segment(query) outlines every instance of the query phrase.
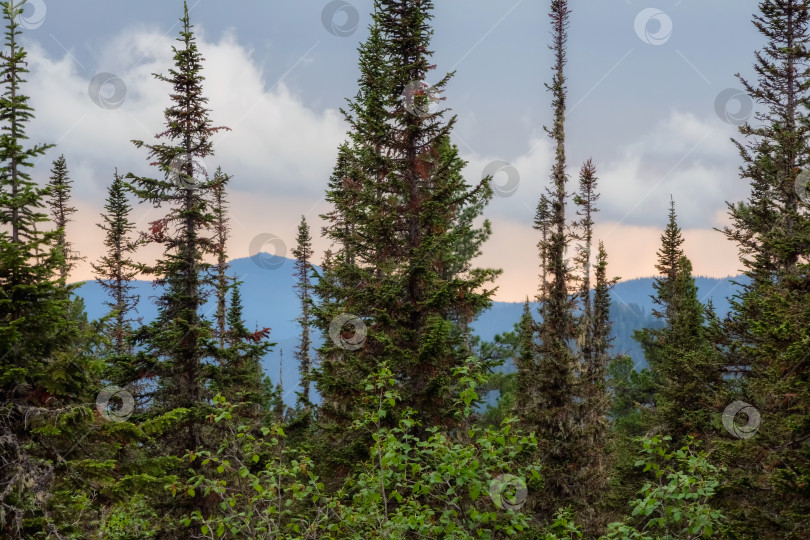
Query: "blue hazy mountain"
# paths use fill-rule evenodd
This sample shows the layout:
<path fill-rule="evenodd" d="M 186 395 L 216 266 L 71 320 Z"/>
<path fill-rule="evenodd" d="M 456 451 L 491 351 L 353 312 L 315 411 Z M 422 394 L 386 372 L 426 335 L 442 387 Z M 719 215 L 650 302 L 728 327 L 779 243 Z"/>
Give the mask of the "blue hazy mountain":
<path fill-rule="evenodd" d="M 632 357 L 638 366 L 646 365 L 640 347 L 631 337 L 636 329 L 661 327 L 661 321 L 652 316 L 653 302 L 651 296 L 654 292 L 653 285 L 654 277 L 629 280 L 618 283 L 611 292 L 612 303 L 611 310 L 613 345 L 613 354 L 626 354 Z M 476 334 L 485 340 L 491 340 L 496 334 L 512 330 L 515 322 L 521 317 L 524 303 L 495 302 L 491 308 L 479 316 L 472 326 Z M 730 309 L 729 298 L 736 294 L 738 287 L 733 281 L 743 281 L 742 277 L 717 278 L 697 277 L 696 282 L 701 302 L 705 304 L 711 299 L 717 314 L 723 319 Z M 537 318 L 537 303 L 530 303 L 533 312 Z"/>
<path fill-rule="evenodd" d="M 298 382 L 297 366 L 292 355 L 298 339 L 298 326 L 295 320 L 299 315 L 300 306 L 294 290 L 293 259 L 276 259 L 273 268 L 264 268 L 251 257 L 231 261 L 230 274 L 243 282 L 241 289 L 243 298 L 245 322 L 249 329 L 271 327 L 271 340 L 278 343 L 263 361 L 264 369 L 274 382 L 278 381 L 280 362 L 283 353 L 283 381 L 287 403 L 293 403 Z M 652 315 L 653 278 L 641 278 L 617 283 L 612 292 L 613 305 L 612 309 L 614 352 L 630 355 L 638 365 L 645 365 L 640 349 L 632 339 L 633 330 L 647 327 L 654 327 L 660 324 Z M 470 325 L 475 333 L 485 340 L 491 340 L 496 334 L 511 331 L 522 314 L 523 303 L 494 302 L 493 306 Z M 729 309 L 729 297 L 736 293 L 737 287 L 731 282 L 740 278 L 722 279 L 699 277 L 695 279 L 703 303 L 711 299 L 719 316 L 725 316 Z M 102 316 L 109 310 L 104 304 L 108 299 L 102 287 L 94 281 L 88 281 L 76 291 L 84 299 L 88 316 L 93 320 Z M 158 312 L 153 300 L 161 291 L 147 281 L 133 282 L 134 290 L 140 297 L 137 315 L 147 322 L 155 318 Z M 211 317 L 215 309 L 214 299 L 210 299 L 204 307 L 204 313 Z M 321 337 L 316 333 L 312 335 L 316 346 L 321 343 Z M 514 366 L 506 365 L 504 371 L 512 371 Z M 535 314 L 537 304 L 531 304 Z"/>

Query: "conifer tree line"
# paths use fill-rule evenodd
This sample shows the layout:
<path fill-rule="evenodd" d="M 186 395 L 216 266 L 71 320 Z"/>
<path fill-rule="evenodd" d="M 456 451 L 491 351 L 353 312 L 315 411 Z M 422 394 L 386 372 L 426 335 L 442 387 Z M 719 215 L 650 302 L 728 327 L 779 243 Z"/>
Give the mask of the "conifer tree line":
<path fill-rule="evenodd" d="M 723 319 L 699 297 L 674 197 L 662 223 L 653 298 L 658 326 L 635 332 L 648 364 L 643 369 L 611 349 L 611 273 L 603 240 L 598 236 L 599 166 L 593 160 L 571 165 L 568 138 L 568 35 L 577 18 L 566 0 L 549 0 L 549 63 L 550 124 L 545 128 L 555 152 L 548 178 L 523 179 L 544 187 L 533 218 L 539 277 L 513 330 L 484 343 L 469 326 L 491 304 L 500 270 L 475 266 L 492 229 L 485 210 L 494 195 L 491 176 L 469 183 L 453 135 L 456 119 L 443 93 L 454 73 L 442 74 L 431 49 L 435 6 L 431 0 L 375 0 L 367 39 L 360 45 L 357 92 L 342 110 L 348 129 L 325 187 L 329 205 L 320 234 L 331 248 L 316 262 L 310 222 L 302 215 L 293 248 L 300 339 L 293 353 L 301 383 L 294 406 L 285 405 L 281 380 L 264 374 L 261 361 L 274 346 L 270 328 L 247 328 L 241 283 L 229 264 L 229 190 L 240 181 L 219 166 L 211 175 L 200 164 L 216 160 L 214 136 L 229 127 L 214 125 L 206 94 L 204 51 L 199 49 L 188 6 L 184 5 L 170 69 L 154 75 L 170 98 L 156 139 L 131 141 L 146 161 L 143 169 L 119 172 L 112 163 L 105 205 L 98 221 L 105 253 L 90 264 L 106 297 L 106 316 L 90 321 L 70 274 L 83 256 L 75 250 L 70 155 L 54 158 L 47 180 L 36 181 L 30 172 L 39 159 L 50 159 L 55 145 L 28 141 L 25 131 L 36 111 L 26 94 L 27 52 L 20 46 L 20 1 L 0 2 L 4 23 L 0 111 L 0 538 L 635 538 L 807 538 L 810 530 L 810 202 L 801 195 L 809 177 L 810 79 L 808 40 L 810 0 L 761 0 L 752 20 L 764 43 L 754 56 L 756 79 L 739 82 L 759 106 L 756 116 L 739 128 L 740 178 L 751 187 L 747 200 L 727 205 L 731 223 L 719 232 L 738 246 L 744 272 L 729 315 Z M 143 321 L 134 282 L 145 275 L 156 285 L 157 318 Z M 131 216 L 138 207 L 150 208 L 155 219 L 141 230 Z M 501 391 L 497 406 L 481 412 L 487 390 Z M 152 246 L 159 256 L 144 262 L 141 249 Z M 514 374 L 496 369 L 513 362 Z"/>

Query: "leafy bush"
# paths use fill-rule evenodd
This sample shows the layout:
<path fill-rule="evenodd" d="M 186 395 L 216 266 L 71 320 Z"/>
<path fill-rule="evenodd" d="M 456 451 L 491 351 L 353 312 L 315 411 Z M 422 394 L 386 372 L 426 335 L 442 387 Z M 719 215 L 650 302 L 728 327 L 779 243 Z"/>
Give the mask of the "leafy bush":
<path fill-rule="evenodd" d="M 234 432 L 217 451 L 200 450 L 186 454 L 188 462 L 202 461 L 183 486 L 170 486 L 176 497 L 194 497 L 200 490 L 206 502 L 204 510 L 195 510 L 181 521 L 192 538 L 246 537 L 255 538 L 401 538 L 434 537 L 460 539 L 509 537 L 526 528 L 531 518 L 519 511 L 526 496 L 524 478 L 540 479 L 537 467 L 517 464 L 537 446 L 533 436 L 518 433 L 514 427 L 515 419 L 507 419 L 497 428 L 471 427 L 446 434 L 430 428 L 427 440 L 420 440 L 409 432 L 418 424 L 409 410 L 395 428 L 384 428 L 381 421 L 399 404 L 390 370 L 384 368 L 369 380 L 366 387 L 375 404 L 353 428 L 371 430 L 374 442 L 371 455 L 335 494 L 326 494 L 307 457 L 284 448 L 284 432 L 280 426 L 262 427 L 258 431 L 245 426 L 229 426 Z M 465 388 L 461 394 L 463 419 L 468 419 L 477 396 L 474 390 L 480 379 L 462 367 L 457 374 Z M 219 411 L 214 422 L 227 427 L 232 421 L 228 403 L 219 395 L 214 402 Z M 517 481 L 501 482 L 506 474 Z"/>
<path fill-rule="evenodd" d="M 669 436 L 655 436 L 651 438 L 638 438 L 643 447 L 641 451 L 642 457 L 634 464 L 647 472 L 652 471 L 654 480 L 645 484 L 640 491 L 640 497 L 630 502 L 631 515 L 622 522 L 609 524 L 607 539 L 654 540 L 709 538 L 722 532 L 725 518 L 721 512 L 713 509 L 709 503 L 720 483 L 720 475 L 725 469 L 710 464 L 704 452 L 696 452 L 697 443 L 690 436 L 682 448 L 670 452 L 665 441 L 672 440 Z"/>

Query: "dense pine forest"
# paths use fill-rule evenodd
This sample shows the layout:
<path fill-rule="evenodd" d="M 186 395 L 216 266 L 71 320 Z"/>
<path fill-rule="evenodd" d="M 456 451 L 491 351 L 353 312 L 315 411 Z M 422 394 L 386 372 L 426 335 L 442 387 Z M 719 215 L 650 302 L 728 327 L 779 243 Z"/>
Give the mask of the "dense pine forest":
<path fill-rule="evenodd" d="M 484 210 L 500 188 L 490 175 L 472 182 L 461 173 L 466 165 L 451 137 L 457 120 L 443 91 L 453 76 L 432 61 L 432 0 L 374 0 L 367 37 L 358 50 L 359 79 L 342 112 L 349 128 L 323 189 L 330 209 L 319 232 L 301 217 L 293 253 L 300 341 L 292 352 L 301 384 L 293 405 L 285 401 L 280 377 L 263 371 L 262 359 L 275 348 L 272 331 L 246 322 L 242 284 L 229 266 L 231 172 L 220 167 L 209 174 L 202 162 L 216 161 L 216 135 L 231 128 L 213 122 L 206 92 L 206 63 L 188 7 L 178 13 L 172 66 L 154 75 L 168 98 L 163 129 L 152 139 L 131 141 L 152 173 L 148 177 L 110 166 L 106 203 L 97 223 L 104 234 L 104 256 L 89 262 L 106 296 L 106 315 L 91 320 L 69 274 L 85 255 L 76 250 L 70 157 L 51 142 L 30 141 L 25 132 L 40 105 L 27 97 L 28 52 L 21 45 L 23 1 L 0 1 L 5 30 L 0 66 L 0 537 L 70 539 L 191 538 L 337 539 L 498 538 L 575 539 L 810 538 L 810 47 L 810 0 L 762 0 L 751 19 L 761 38 L 752 79 L 738 78 L 757 110 L 734 138 L 747 199 L 727 202 L 728 225 L 715 231 L 737 247 L 742 275 L 728 315 L 701 301 L 679 221 L 678 199 L 662 215 L 653 299 L 655 324 L 634 333 L 647 367 L 612 349 L 611 290 L 616 283 L 605 244 L 598 236 L 600 163 L 569 164 L 566 125 L 569 107 L 568 38 L 576 19 L 567 0 L 548 0 L 548 18 L 535 23 L 549 37 L 546 67 L 547 133 L 555 154 L 547 177 L 526 179 L 545 188 L 535 207 L 535 242 L 514 248 L 536 252 L 538 278 L 512 331 L 485 342 L 470 326 L 492 303 L 499 270 L 475 265 L 492 231 Z M 138 278 L 154 282 L 157 317 L 146 322 L 136 311 Z M 45 182 L 33 178 L 34 163 L 43 158 L 53 165 Z M 314 260 L 313 237 L 321 236 L 332 246 L 321 260 Z M 151 209 L 149 227 L 136 226 L 135 208 Z M 481 406 L 490 390 L 500 391 L 496 405 Z M 275 257 L 256 253 L 257 264 L 275 265 Z"/>

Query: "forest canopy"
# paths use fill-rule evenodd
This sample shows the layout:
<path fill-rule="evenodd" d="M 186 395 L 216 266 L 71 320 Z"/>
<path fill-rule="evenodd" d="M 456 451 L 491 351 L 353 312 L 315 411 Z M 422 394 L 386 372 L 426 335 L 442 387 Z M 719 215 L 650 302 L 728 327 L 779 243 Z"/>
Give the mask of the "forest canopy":
<path fill-rule="evenodd" d="M 569 33 L 578 20 L 567 0 L 548 0 L 548 18 L 538 22 L 548 33 L 545 132 L 554 157 L 547 177 L 521 179 L 543 187 L 533 207 L 533 243 L 517 248 L 535 253 L 538 277 L 512 330 L 483 341 L 470 325 L 492 305 L 500 269 L 479 266 L 478 259 L 493 231 L 485 210 L 494 197 L 514 194 L 514 170 L 507 162 L 495 162 L 471 182 L 453 135 L 458 123 L 446 90 L 456 72 L 436 64 L 432 47 L 434 7 L 432 0 L 374 0 L 367 37 L 357 50 L 357 87 L 341 110 L 347 130 L 322 191 L 330 209 L 320 216 L 326 225 L 317 232 L 302 209 L 293 250 L 298 343 L 292 354 L 301 384 L 293 405 L 285 402 L 281 376 L 264 372 L 262 360 L 275 346 L 273 330 L 246 322 L 246 289 L 229 264 L 234 176 L 217 162 L 217 137 L 233 128 L 214 121 L 207 93 L 206 58 L 186 2 L 176 26 L 171 65 L 153 75 L 168 97 L 161 130 L 151 138 L 130 141 L 146 165 L 132 172 L 110 162 L 104 209 L 96 223 L 103 235 L 103 255 L 89 262 L 106 298 L 104 316 L 93 320 L 69 275 L 85 256 L 76 249 L 74 164 L 57 143 L 33 141 L 25 134 L 42 104 L 29 98 L 29 57 L 21 35 L 35 23 L 25 0 L 0 1 L 5 30 L 0 63 L 0 535 L 4 538 L 284 538 L 525 538 L 552 539 L 810 538 L 810 67 L 810 0 L 761 0 L 751 20 L 761 39 L 750 79 L 739 75 L 740 93 L 718 96 L 718 102 L 735 98 L 752 107 L 731 119 L 740 132 L 729 144 L 739 153 L 739 178 L 750 195 L 726 203 L 727 225 L 715 231 L 735 246 L 743 273 L 726 315 L 699 296 L 675 197 L 662 217 L 652 296 L 655 323 L 633 333 L 647 360 L 643 368 L 612 348 L 612 274 L 608 250 L 599 234 L 600 162 L 570 163 Z M 358 25 L 357 10 L 347 2 L 332 0 L 320 14 L 330 34 L 350 33 Z M 652 45 L 667 39 L 672 21 L 647 8 L 635 19 L 638 38 Z M 104 72 L 90 81 L 90 97 L 102 109 L 119 106 L 121 82 Z M 257 250 L 251 256 L 259 267 L 278 269 L 278 258 Z M 145 275 L 154 285 L 154 296 L 142 300 L 133 283 Z M 136 309 L 143 300 L 154 304 L 157 316 L 147 321 Z M 36 161 L 52 163 L 46 181 L 33 176 Z M 331 246 L 316 262 L 313 234 Z M 135 209 L 149 209 L 150 221 L 143 227 L 134 218 Z M 495 406 L 482 406 L 493 389 L 500 394 Z"/>

